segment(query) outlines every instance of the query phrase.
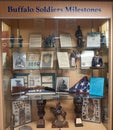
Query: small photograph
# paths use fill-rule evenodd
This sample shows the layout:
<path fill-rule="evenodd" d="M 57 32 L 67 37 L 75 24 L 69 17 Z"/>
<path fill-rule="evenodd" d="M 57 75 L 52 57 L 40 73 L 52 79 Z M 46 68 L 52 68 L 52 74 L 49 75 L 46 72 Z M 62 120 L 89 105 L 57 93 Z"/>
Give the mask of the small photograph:
<path fill-rule="evenodd" d="M 68 90 L 69 90 L 69 77 L 57 77 L 57 87 L 56 85 L 57 89 L 56 87 L 58 93 L 59 92 L 61 91 L 62 93 L 64 90 L 64 92 Z"/>
<path fill-rule="evenodd" d="M 24 87 L 24 78 L 12 78 L 11 81 L 11 91 L 12 93 L 21 92 L 19 91 L 20 89 L 18 88 L 23 87 Z"/>
<path fill-rule="evenodd" d="M 53 68 L 53 51 L 48 51 L 46 52 L 47 51 L 41 53 L 41 59 L 40 68 Z"/>
<path fill-rule="evenodd" d="M 18 70 L 25 69 L 26 67 L 26 53 L 22 53 L 14 52 L 13 55 L 13 69 Z"/>

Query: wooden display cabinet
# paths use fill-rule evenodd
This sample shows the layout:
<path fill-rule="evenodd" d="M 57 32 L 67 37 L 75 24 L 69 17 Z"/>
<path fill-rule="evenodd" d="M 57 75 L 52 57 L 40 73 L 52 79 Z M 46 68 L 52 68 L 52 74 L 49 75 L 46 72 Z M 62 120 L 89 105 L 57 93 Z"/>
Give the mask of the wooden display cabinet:
<path fill-rule="evenodd" d="M 1 83 L 1 89 L 3 93 L 1 93 L 2 101 L 1 99 L 1 104 L 4 104 L 4 109 L 0 108 L 1 115 L 5 118 L 2 122 L 4 122 L 4 127 L 6 130 L 10 130 L 10 128 L 17 130 L 24 125 L 27 125 L 31 127 L 35 130 L 37 122 L 37 107 L 36 100 L 46 100 L 44 120 L 45 120 L 45 124 L 43 124 L 44 129 L 54 129 L 50 126 L 52 125 L 53 116 L 50 111 L 50 107 L 55 105 L 56 100 L 59 99 L 61 103 L 67 114 L 66 118 L 69 124 L 69 129 L 75 130 L 74 121 L 75 116 L 74 109 L 73 98 L 69 95 L 64 95 L 62 99 L 59 95 L 59 93 L 55 94 L 58 96 L 51 96 L 49 92 L 47 95 L 39 94 L 36 95 L 36 90 L 35 95 L 30 93 L 27 97 L 32 103 L 31 107 L 32 119 L 30 123 L 20 125 L 17 127 L 10 126 L 15 122 L 11 122 L 12 116 L 12 101 L 11 90 L 10 79 L 13 78 L 14 73 L 28 73 L 38 75 L 39 73 L 43 74 L 45 73 L 50 75 L 46 75 L 51 77 L 50 73 L 55 74 L 56 77 L 51 80 L 46 78 L 41 79 L 43 82 L 42 86 L 51 85 L 49 86 L 56 90 L 56 83 L 55 81 L 57 76 L 59 77 L 69 77 L 70 81 L 69 84 L 69 88 L 71 87 L 85 75 L 90 79 L 92 74 L 91 69 L 81 69 L 80 56 L 76 62 L 77 66 L 74 68 L 58 68 L 57 63 L 57 52 L 67 52 L 70 54 L 71 50 L 76 50 L 80 53 L 85 50 L 95 50 L 98 48 L 86 48 L 87 38 L 87 33 L 93 29 L 94 32 L 103 32 L 109 33 L 105 35 L 110 35 L 110 29 L 105 27 L 108 25 L 111 26 L 109 19 L 52 19 L 11 19 L 5 20 L 5 19 L 1 21 L 1 26 L 4 27 L 1 33 L 1 36 L 7 40 L 1 39 L 1 54 L 6 51 L 7 56 L 2 57 L 1 60 L 6 60 L 6 64 L 0 66 L 1 70 L 1 79 L 0 77 Z M 55 55 L 53 58 L 53 64 L 48 68 L 44 68 L 32 69 L 27 68 L 17 69 L 13 68 L 13 52 L 25 52 L 26 54 L 31 53 L 36 53 L 42 51 L 50 52 L 51 51 L 55 53 Z M 110 68 L 107 68 L 106 65 L 110 66 L 109 65 L 109 60 L 108 55 L 112 53 L 109 52 L 109 46 L 106 40 L 104 47 L 101 42 L 101 47 L 98 49 L 101 51 L 104 65 L 106 67 L 102 72 L 107 81 L 106 88 L 107 90 L 105 91 L 106 95 L 103 99 L 104 105 L 101 109 L 102 109 L 103 118 L 101 123 L 95 123 L 83 121 L 83 126 L 81 130 L 89 129 L 104 130 L 111 130 L 108 127 L 110 119 L 109 112 L 110 112 L 108 100 L 109 100 L 108 94 L 109 90 L 109 76 Z M 42 34 L 42 43 L 41 41 L 42 47 L 40 48 L 29 48 L 29 38 L 31 33 L 36 34 Z M 72 47 L 65 47 L 61 48 L 60 43 L 60 34 L 70 34 L 72 42 Z M 83 33 L 83 47 L 77 47 L 75 32 L 79 24 Z M 54 47 L 44 47 L 44 41 L 48 36 L 55 34 L 56 39 Z M 11 48 L 9 39 L 12 33 L 13 34 L 16 42 L 15 46 Z M 22 47 L 18 46 L 18 42 L 17 40 L 20 33 L 23 39 Z M 21 94 L 19 96 L 21 99 L 18 100 L 27 100 L 23 98 Z M 98 72 L 94 72 L 97 74 L 98 76 Z M 34 81 L 30 82 L 33 84 Z M 107 39 L 109 42 L 110 38 L 109 36 L 109 40 Z M 27 81 L 30 79 L 28 77 Z M 70 58 L 69 63 L 70 65 Z M 2 81 L 3 78 L 3 83 Z M 69 39 L 68 40 L 69 43 Z"/>

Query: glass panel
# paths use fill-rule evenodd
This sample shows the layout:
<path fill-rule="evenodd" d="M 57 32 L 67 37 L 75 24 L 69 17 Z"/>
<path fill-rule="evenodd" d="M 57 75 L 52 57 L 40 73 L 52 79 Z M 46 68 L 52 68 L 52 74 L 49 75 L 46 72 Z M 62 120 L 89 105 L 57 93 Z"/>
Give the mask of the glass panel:
<path fill-rule="evenodd" d="M 76 101 L 79 101 L 77 97 L 82 97 L 84 105 L 82 104 L 80 108 L 81 109 L 80 113 L 79 118 L 84 120 L 85 125 L 89 125 L 85 122 L 94 123 L 101 122 L 99 130 L 103 129 L 103 124 L 105 129 L 108 129 L 108 95 L 109 83 L 108 78 L 109 70 L 108 66 L 109 62 L 108 59 L 110 36 L 110 19 L 11 19 L 7 20 L 5 19 L 2 23 L 2 45 L 3 51 L 2 55 L 3 61 L 3 73 L 4 95 L 4 110 L 5 128 L 9 130 L 14 128 L 16 130 L 24 125 L 27 126 L 35 127 L 46 127 L 46 125 L 44 126 L 44 121 L 46 120 L 51 129 L 52 120 L 49 119 L 54 115 L 51 115 L 50 108 L 55 105 L 60 101 L 62 106 L 69 115 L 70 116 L 66 116 L 66 120 L 69 120 L 68 124 L 72 127 L 73 125 L 71 119 L 76 126 L 75 120 L 76 116 L 74 116 L 79 108 L 76 108 Z M 100 96 L 101 95 L 90 95 L 88 85 L 92 76 L 97 77 L 104 77 L 104 94 Z M 94 117 L 94 114 L 90 121 L 89 117 L 84 118 L 83 115 L 89 108 L 87 104 L 91 105 L 91 101 L 93 104 L 93 114 L 96 112 Z M 89 82 L 87 82 L 87 89 L 82 89 L 82 80 L 85 75 Z M 38 121 L 38 115 L 42 124 L 34 124 L 37 119 Z M 36 115 L 37 111 L 42 107 L 41 114 Z M 84 52 L 89 54 L 89 50 L 93 56 L 88 56 L 83 53 Z M 94 60 L 92 59 L 96 57 L 94 64 L 89 59 Z M 43 117 L 41 117 L 42 115 L 46 117 L 42 122 Z M 62 63 L 67 57 L 67 61 Z M 86 104 L 86 110 L 83 109 Z M 83 130 L 87 128 L 84 125 Z M 63 56 L 56 57 L 60 54 Z M 70 104 L 69 108 L 66 104 Z M 91 111 L 87 114 L 91 115 Z M 65 127 L 69 127 L 66 123 Z M 89 43 L 92 44 L 89 48 Z M 46 64 L 42 65 L 43 61 Z M 100 42 L 95 44 L 98 40 Z M 102 61 L 97 62 L 98 59 Z M 82 63 L 83 68 L 80 67 Z M 42 60 L 46 57 L 45 61 Z M 46 112 L 47 115 L 43 114 Z M 99 52 L 97 55 L 97 51 Z M 81 60 L 83 57 L 83 61 Z M 77 89 L 77 85 L 79 86 Z M 79 94 L 77 93 L 79 90 Z M 90 101 L 87 99 L 91 99 Z M 96 124 L 95 127 L 96 130 Z"/>

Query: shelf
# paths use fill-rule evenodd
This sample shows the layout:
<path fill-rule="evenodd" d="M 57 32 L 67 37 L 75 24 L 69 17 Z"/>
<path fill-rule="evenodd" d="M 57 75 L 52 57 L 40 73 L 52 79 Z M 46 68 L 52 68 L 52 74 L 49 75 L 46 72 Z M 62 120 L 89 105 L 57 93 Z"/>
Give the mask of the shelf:
<path fill-rule="evenodd" d="M 69 129 L 73 130 L 77 129 L 78 130 L 107 130 L 103 124 L 101 123 L 97 124 L 99 123 L 85 122 L 83 120 L 83 125 L 85 126 L 81 127 L 75 127 L 73 121 L 74 120 L 68 120 L 69 126 L 69 128 L 60 128 L 66 130 L 71 130 Z M 53 128 L 51 128 L 52 123 L 48 120 L 46 120 L 46 125 L 45 123 L 46 127 L 44 128 L 42 129 L 44 130 L 53 130 Z M 28 124 L 24 124 L 30 126 L 31 126 L 31 127 L 33 130 L 37 130 L 36 126 L 37 122 L 36 121 Z M 21 127 L 16 127 L 15 130 L 17 130 Z M 59 128 L 54 128 L 55 130 L 59 130 Z M 7 128 L 6 130 L 8 130 Z"/>

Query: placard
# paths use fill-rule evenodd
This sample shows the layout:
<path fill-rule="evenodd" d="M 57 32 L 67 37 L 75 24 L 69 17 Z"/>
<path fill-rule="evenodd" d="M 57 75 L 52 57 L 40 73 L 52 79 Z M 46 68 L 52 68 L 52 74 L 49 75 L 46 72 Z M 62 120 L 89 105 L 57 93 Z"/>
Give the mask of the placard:
<path fill-rule="evenodd" d="M 42 35 L 40 34 L 30 34 L 29 47 L 31 48 L 35 48 L 38 47 L 36 48 L 41 47 L 42 41 Z"/>
<path fill-rule="evenodd" d="M 100 48 L 100 43 L 101 37 L 100 36 L 100 32 L 91 32 L 87 34 L 87 47 L 90 48 Z"/>
<path fill-rule="evenodd" d="M 92 65 L 92 60 L 94 56 L 94 51 L 92 50 L 85 50 L 87 51 L 82 51 L 81 56 L 81 69 L 89 69 Z"/>
<path fill-rule="evenodd" d="M 59 68 L 70 68 L 69 59 L 69 57 L 68 52 L 57 52 L 57 56 Z"/>
<path fill-rule="evenodd" d="M 72 47 L 72 43 L 71 36 L 70 34 L 60 34 L 60 43 L 61 47 Z"/>

